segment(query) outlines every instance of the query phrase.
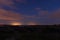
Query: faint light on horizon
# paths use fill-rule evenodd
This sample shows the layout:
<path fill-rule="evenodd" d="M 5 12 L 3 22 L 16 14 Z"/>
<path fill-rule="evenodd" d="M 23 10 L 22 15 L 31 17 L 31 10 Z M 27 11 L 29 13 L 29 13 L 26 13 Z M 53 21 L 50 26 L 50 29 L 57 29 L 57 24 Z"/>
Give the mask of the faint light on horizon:
<path fill-rule="evenodd" d="M 14 22 L 12 23 L 10 23 L 10 25 L 17 26 L 18 25 L 22 25 L 22 23 Z"/>
<path fill-rule="evenodd" d="M 35 23 L 31 22 L 26 25 L 38 25 Z"/>

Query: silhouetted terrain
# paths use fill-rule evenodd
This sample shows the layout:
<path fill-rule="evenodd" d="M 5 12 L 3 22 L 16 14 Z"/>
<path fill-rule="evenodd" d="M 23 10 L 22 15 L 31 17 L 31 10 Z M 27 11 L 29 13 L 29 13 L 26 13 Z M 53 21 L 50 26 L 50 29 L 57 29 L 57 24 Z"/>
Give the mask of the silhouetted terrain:
<path fill-rule="evenodd" d="M 60 26 L 58 25 L 34 25 L 36 26 L 29 25 L 31 26 L 26 25 L 16 26 L 7 25 L 3 25 L 3 27 L 1 24 L 0 29 L 0 40 L 59 40 L 60 34 Z"/>

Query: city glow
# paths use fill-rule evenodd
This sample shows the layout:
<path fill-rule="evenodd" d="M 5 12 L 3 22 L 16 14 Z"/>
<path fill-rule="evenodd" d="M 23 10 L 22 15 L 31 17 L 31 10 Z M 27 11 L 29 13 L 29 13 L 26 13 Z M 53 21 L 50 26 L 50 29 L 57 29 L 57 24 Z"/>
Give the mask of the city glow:
<path fill-rule="evenodd" d="M 14 22 L 13 23 L 9 24 L 14 26 L 21 25 L 22 25 L 22 23 Z"/>

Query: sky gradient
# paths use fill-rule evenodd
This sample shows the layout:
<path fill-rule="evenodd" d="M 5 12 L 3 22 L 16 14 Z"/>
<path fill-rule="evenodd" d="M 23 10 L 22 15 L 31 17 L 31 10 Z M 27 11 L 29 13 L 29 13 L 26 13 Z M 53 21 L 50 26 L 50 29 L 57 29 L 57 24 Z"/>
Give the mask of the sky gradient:
<path fill-rule="evenodd" d="M 45 25 L 52 24 L 60 24 L 60 0 L 0 0 L 0 24 L 8 24 L 12 23 L 17 22 L 24 24 L 24 25 L 31 24 Z"/>

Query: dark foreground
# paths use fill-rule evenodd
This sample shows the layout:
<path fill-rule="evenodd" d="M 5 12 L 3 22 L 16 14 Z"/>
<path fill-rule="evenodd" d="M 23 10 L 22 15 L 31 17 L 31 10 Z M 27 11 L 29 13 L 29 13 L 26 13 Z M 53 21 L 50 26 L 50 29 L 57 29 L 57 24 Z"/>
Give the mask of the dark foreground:
<path fill-rule="evenodd" d="M 33 26 L 26 26 L 28 25 L 23 26 L 25 25 L 17 26 L 3 25 L 5 26 L 0 26 L 0 40 L 60 40 L 59 37 L 60 39 L 60 26 L 59 25 L 55 26 L 57 25 L 43 25 L 37 26 L 39 25 Z"/>

